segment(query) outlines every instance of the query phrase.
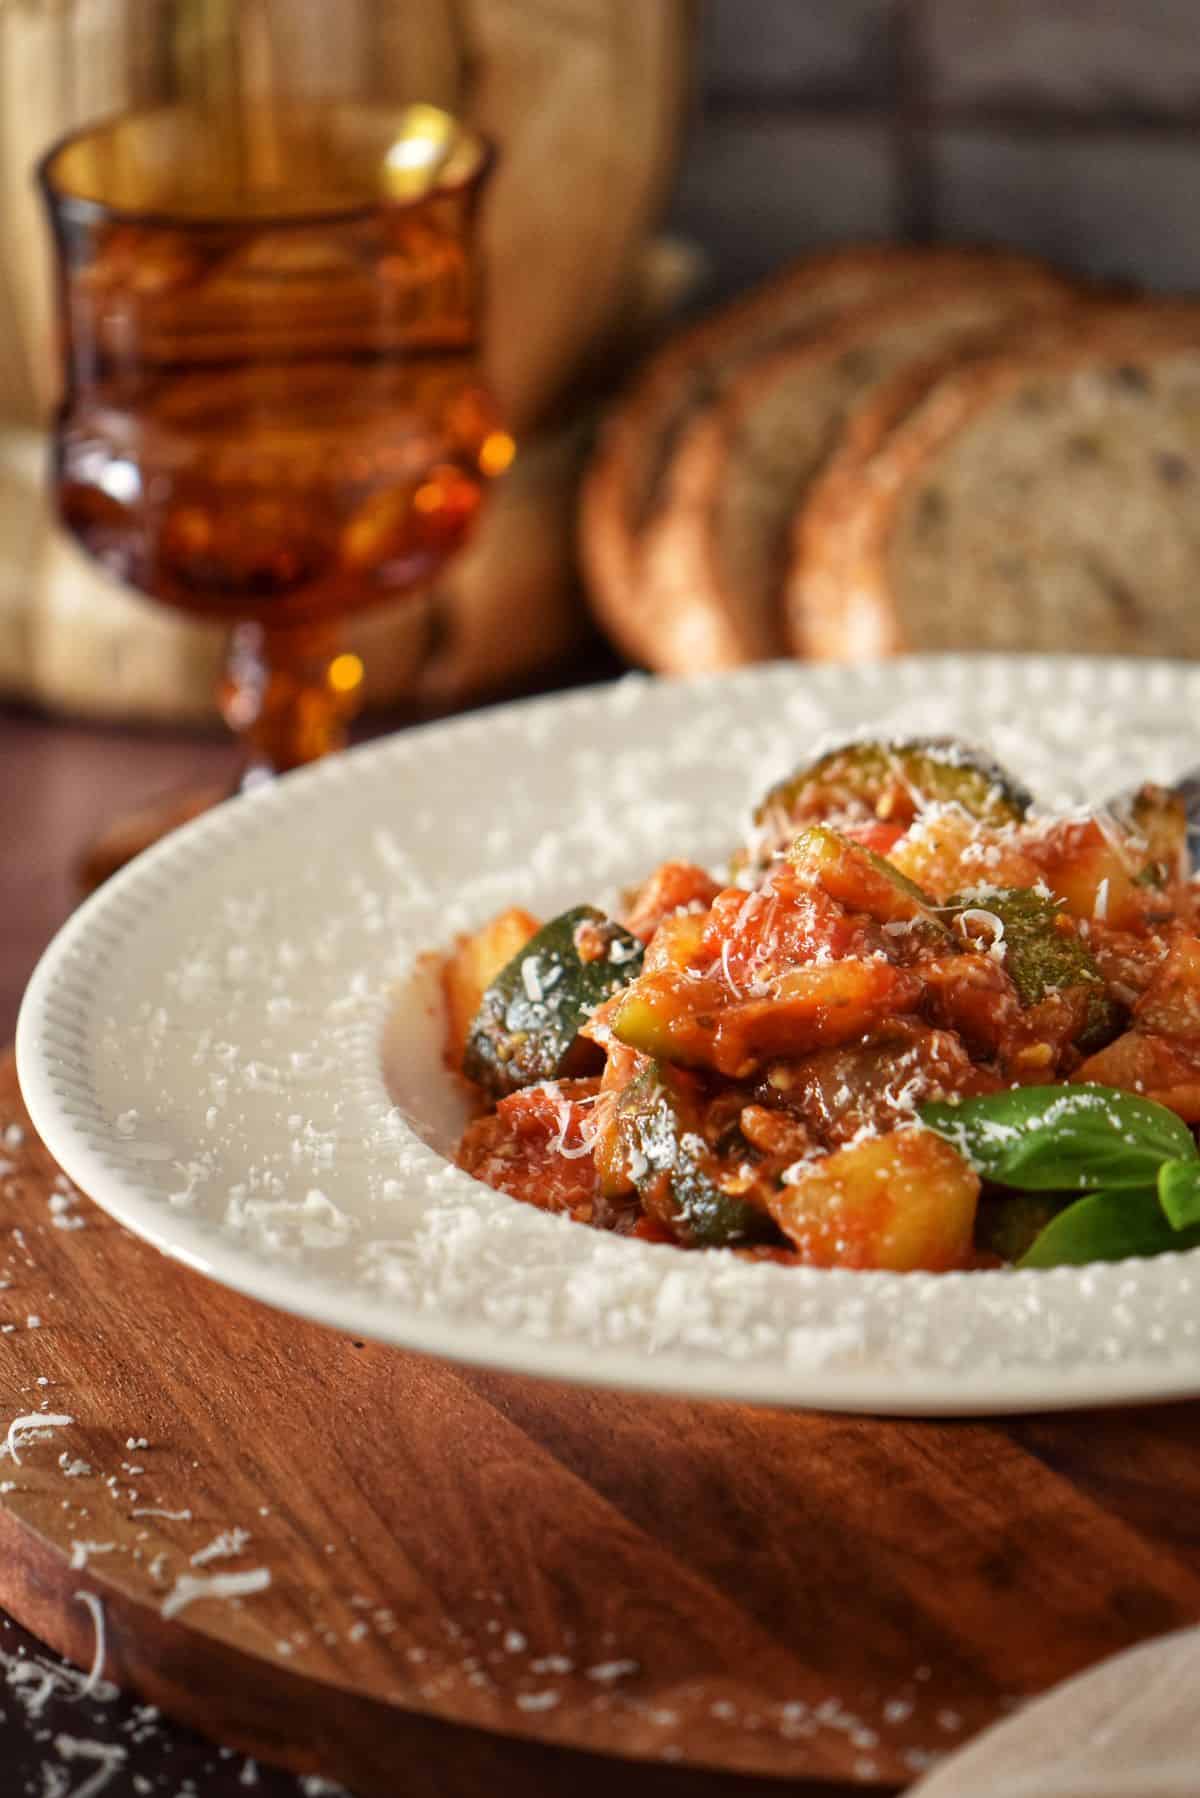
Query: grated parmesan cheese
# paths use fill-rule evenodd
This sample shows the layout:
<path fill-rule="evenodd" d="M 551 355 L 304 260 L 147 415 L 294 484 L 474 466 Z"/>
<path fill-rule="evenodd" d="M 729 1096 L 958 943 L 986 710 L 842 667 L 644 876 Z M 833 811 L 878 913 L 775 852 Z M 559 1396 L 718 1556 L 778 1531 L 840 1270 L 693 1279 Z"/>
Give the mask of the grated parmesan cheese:
<path fill-rule="evenodd" d="M 241 1554 L 251 1539 L 251 1533 L 240 1526 L 222 1532 L 204 1547 L 194 1553 L 190 1558 L 191 1565 L 200 1566 L 217 1559 L 230 1558 Z"/>
<path fill-rule="evenodd" d="M 113 1552 L 118 1545 L 112 1541 L 103 1542 L 89 1539 L 82 1540 L 74 1539 L 71 1544 L 70 1567 L 74 1570 L 81 1570 L 85 1568 L 91 1556 Z"/>
<path fill-rule="evenodd" d="M 10 1423 L 3 1448 L 17 1466 L 21 1464 L 17 1448 L 18 1438 L 23 1435 L 33 1436 L 35 1432 L 69 1426 L 75 1421 L 72 1416 L 64 1414 L 35 1413 L 19 1416 Z"/>
<path fill-rule="evenodd" d="M 178 1574 L 171 1592 L 161 1600 L 160 1609 L 163 1618 L 172 1618 L 193 1602 L 202 1599 L 227 1599 L 247 1596 L 267 1589 L 271 1583 L 271 1573 L 266 1567 L 243 1571 L 204 1576 Z"/>
<path fill-rule="evenodd" d="M 722 945 L 721 958 L 722 971 L 730 990 L 735 998 L 741 998 L 741 992 L 732 974 L 729 964 L 729 954 L 731 946 L 730 940 L 726 938 Z"/>
<path fill-rule="evenodd" d="M 531 1003 L 537 1004 L 543 1001 L 544 993 L 537 967 L 537 956 L 532 956 L 523 960 L 521 969 L 522 980 L 526 994 Z"/>
<path fill-rule="evenodd" d="M 1003 963 L 1006 952 L 1004 922 L 998 914 L 981 907 L 970 907 L 957 914 L 956 923 L 961 927 L 969 923 L 980 927 L 990 933 L 991 941 L 986 953 L 994 962 Z M 960 933 L 968 937 L 968 933 L 964 928 Z"/>
<path fill-rule="evenodd" d="M 105 1619 L 102 1601 L 95 1593 L 81 1589 L 74 1592 L 74 1598 L 88 1609 L 94 1627 L 95 1645 L 92 1662 L 83 1685 L 79 1689 L 78 1697 L 83 1698 L 94 1695 L 103 1683 L 103 1670 L 106 1657 L 106 1636 Z"/>
<path fill-rule="evenodd" d="M 80 1739 L 61 1731 L 54 1739 L 54 1748 L 62 1761 L 87 1760 L 99 1763 L 96 1771 L 74 1790 L 70 1798 L 98 1798 L 127 1762 L 127 1752 L 124 1746 L 90 1739 Z"/>
<path fill-rule="evenodd" d="M 594 1682 L 604 1684 L 610 1684 L 622 1678 L 634 1675 L 639 1671 L 639 1663 L 631 1659 L 619 1659 L 593 1665 L 585 1670 L 585 1677 Z"/>
<path fill-rule="evenodd" d="M 547 1150 L 569 1160 L 580 1159 L 594 1148 L 598 1132 L 598 1125 L 593 1119 L 590 1130 L 585 1124 L 580 1129 L 580 1143 L 574 1147 L 567 1147 L 566 1139 L 572 1120 L 572 1103 L 567 1100 L 548 1082 L 541 1082 L 541 1088 L 555 1105 L 558 1121 L 557 1133 L 547 1142 Z M 594 1097 L 576 1102 L 582 1104 L 594 1102 Z"/>

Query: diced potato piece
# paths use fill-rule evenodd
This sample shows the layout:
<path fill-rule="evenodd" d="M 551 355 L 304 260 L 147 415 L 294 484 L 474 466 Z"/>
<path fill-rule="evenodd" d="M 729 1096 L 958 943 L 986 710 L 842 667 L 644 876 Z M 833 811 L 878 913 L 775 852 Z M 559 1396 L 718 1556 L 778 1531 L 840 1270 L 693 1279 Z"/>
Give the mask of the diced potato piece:
<path fill-rule="evenodd" d="M 1136 928 L 1145 913 L 1150 895 L 1139 879 L 1150 865 L 1147 853 L 1122 840 L 1114 826 L 1110 835 L 1094 819 L 1059 821 L 1029 843 L 1030 854 L 1038 864 L 1041 877 L 1074 917 L 1098 921 L 1120 930 Z"/>
<path fill-rule="evenodd" d="M 1029 887 L 1037 885 L 1042 872 L 1020 845 L 1013 830 L 988 828 L 955 807 L 929 811 L 918 818 L 889 852 L 887 860 L 938 902 L 977 887 Z"/>
<path fill-rule="evenodd" d="M 770 1200 L 772 1215 L 808 1265 L 896 1271 L 945 1271 L 969 1264 L 980 1181 L 966 1160 L 945 1140 L 924 1129 L 907 1128 L 842 1150 L 802 1167 Z"/>
<path fill-rule="evenodd" d="M 454 1071 L 461 1071 L 467 1038 L 485 991 L 500 972 L 540 928 L 539 920 L 521 908 L 511 908 L 498 915 L 473 934 L 459 937 L 453 951 L 443 962 L 442 980 L 446 1014 L 445 1060 Z"/>

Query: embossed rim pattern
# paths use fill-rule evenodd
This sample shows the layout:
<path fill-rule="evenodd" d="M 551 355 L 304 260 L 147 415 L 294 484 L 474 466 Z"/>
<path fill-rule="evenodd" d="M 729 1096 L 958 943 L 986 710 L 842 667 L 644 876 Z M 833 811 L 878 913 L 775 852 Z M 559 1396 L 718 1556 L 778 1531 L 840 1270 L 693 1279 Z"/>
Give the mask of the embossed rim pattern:
<path fill-rule="evenodd" d="M 632 677 L 611 685 L 494 709 L 376 742 L 217 809 L 161 843 L 88 901 L 59 933 L 31 978 L 17 1028 L 18 1075 L 35 1126 L 70 1178 L 122 1223 L 203 1274 L 284 1310 L 414 1350 L 548 1377 L 758 1402 L 912 1414 L 974 1413 L 1106 1403 L 1200 1393 L 1199 1254 L 1049 1272 L 886 1276 L 782 1268 L 613 1239 L 517 1204 L 454 1171 L 405 1118 L 405 1095 L 384 1085 L 381 1048 L 400 980 L 455 927 L 504 903 L 589 895 L 651 864 L 655 850 L 713 854 L 737 829 L 728 804 L 819 738 L 873 724 L 971 729 L 1035 783 L 1052 771 L 1064 784 L 1047 798 L 1096 797 L 1135 777 L 1167 778 L 1200 758 L 1199 667 L 1168 662 L 1041 657 L 933 657 L 843 669 L 782 664 L 692 683 Z M 198 1101 L 162 1046 L 165 985 L 179 992 L 186 919 L 207 956 L 267 960 L 265 927 L 217 915 L 243 888 L 291 909 L 300 890 L 300 974 L 269 973 L 280 1008 L 311 999 L 268 1045 L 300 1067 L 333 1037 L 336 1073 L 304 1088 L 305 1130 L 336 1145 L 321 1165 L 319 1198 L 340 1229 L 309 1231 L 295 1160 L 296 1093 L 265 1083 L 250 1123 L 204 1135 Z M 186 1041 L 198 1082 L 212 1078 L 210 1038 L 242 987 L 202 984 L 187 1008 Z M 283 1221 L 275 1236 L 246 1233 L 254 1205 Z M 242 1069 L 258 1069 L 252 1007 L 239 1048 Z M 149 1141 L 122 1119 L 156 1114 Z M 648 782 L 656 802 L 629 808 Z M 417 849 L 385 848 L 395 830 Z M 172 1191 L 186 1168 L 197 1191 Z"/>

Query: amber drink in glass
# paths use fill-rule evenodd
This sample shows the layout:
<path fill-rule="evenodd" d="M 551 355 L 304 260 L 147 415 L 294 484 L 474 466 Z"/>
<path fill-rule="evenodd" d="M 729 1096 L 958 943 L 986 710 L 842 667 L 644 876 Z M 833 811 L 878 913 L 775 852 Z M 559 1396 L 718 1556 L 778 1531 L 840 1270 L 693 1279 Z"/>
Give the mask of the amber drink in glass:
<path fill-rule="evenodd" d="M 425 584 L 460 547 L 478 511 L 487 478 L 507 465 L 513 445 L 497 421 L 479 370 L 479 291 L 475 219 L 491 153 L 478 136 L 436 108 L 278 102 L 251 114 L 173 106 L 125 116 L 72 137 L 50 151 L 38 170 L 54 233 L 65 384 L 55 437 L 54 477 L 61 517 L 83 546 L 122 579 L 179 611 L 228 622 L 232 635 L 220 709 L 244 743 L 246 782 L 313 760 L 343 742 L 364 672 L 339 635 L 345 614 Z"/>

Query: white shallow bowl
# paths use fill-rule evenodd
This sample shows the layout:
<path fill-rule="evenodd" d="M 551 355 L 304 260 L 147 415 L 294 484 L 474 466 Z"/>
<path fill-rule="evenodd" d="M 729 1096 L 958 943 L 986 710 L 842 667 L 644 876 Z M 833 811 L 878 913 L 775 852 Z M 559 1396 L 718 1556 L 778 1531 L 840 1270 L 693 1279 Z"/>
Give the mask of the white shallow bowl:
<path fill-rule="evenodd" d="M 824 738 L 865 728 L 961 732 L 988 746 L 1052 806 L 1101 797 L 1142 777 L 1166 780 L 1200 759 L 1200 667 L 1154 661 L 946 656 L 846 669 L 778 665 L 696 683 L 630 677 L 614 685 L 488 711 L 372 744 L 217 809 L 139 859 L 79 910 L 46 952 L 28 988 L 17 1031 L 19 1079 L 37 1130 L 69 1176 L 126 1226 L 208 1276 L 288 1311 L 389 1343 L 500 1368 L 650 1390 L 849 1410 L 963 1414 L 1104 1403 L 1200 1393 L 1199 1257 L 1193 1254 L 1074 1270 L 907 1276 L 806 1270 L 619 1239 L 541 1213 L 478 1184 L 446 1161 L 463 1121 L 462 1101 L 440 1065 L 441 1002 L 428 952 L 513 902 L 543 914 L 610 893 L 670 854 L 717 862 L 732 847 L 753 797 Z"/>

